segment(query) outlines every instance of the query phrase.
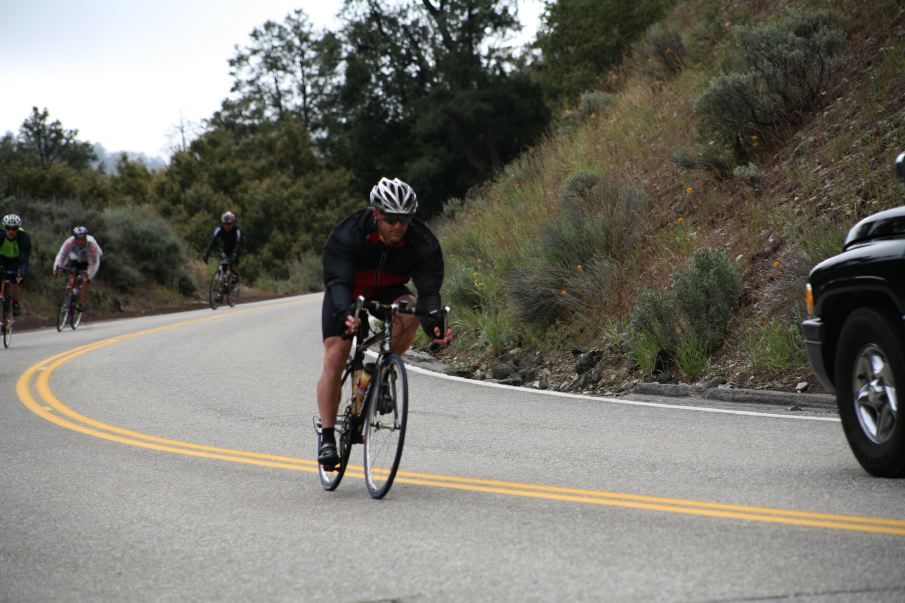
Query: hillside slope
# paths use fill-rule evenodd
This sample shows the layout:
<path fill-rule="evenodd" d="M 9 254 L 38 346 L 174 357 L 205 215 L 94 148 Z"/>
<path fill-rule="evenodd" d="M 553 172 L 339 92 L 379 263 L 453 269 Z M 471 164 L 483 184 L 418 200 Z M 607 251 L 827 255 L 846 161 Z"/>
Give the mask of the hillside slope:
<path fill-rule="evenodd" d="M 538 386 L 603 393 L 621 391 L 639 380 L 706 381 L 718 376 L 740 386 L 792 389 L 803 380 L 819 391 L 806 362 L 797 327 L 804 314 L 803 289 L 809 267 L 837 251 L 847 228 L 869 213 L 902 204 L 903 194 L 892 179 L 892 160 L 905 146 L 905 7 L 895 2 L 760 0 L 756 2 L 691 0 L 677 3 L 675 10 L 635 47 L 619 68 L 602 79 L 598 95 L 587 95 L 585 106 L 563 112 L 556 133 L 508 167 L 493 184 L 446 208 L 449 219 L 440 229 L 447 258 L 446 297 L 454 304 L 458 342 L 446 355 L 463 373 Z M 838 18 L 846 39 L 838 52 L 834 78 L 822 92 L 818 109 L 798 117 L 797 124 L 767 146 L 754 136 L 748 141 L 749 161 L 721 170 L 700 161 L 698 170 L 675 157 L 708 157 L 711 141 L 701 133 L 695 102 L 714 75 L 739 68 L 738 28 L 771 23 L 791 10 L 810 11 L 829 8 Z M 674 272 L 684 270 L 695 248 L 722 249 L 741 275 L 742 292 L 721 345 L 697 363 L 695 370 L 659 363 L 643 368 L 627 339 L 631 317 L 644 290 L 667 291 Z M 611 182 L 619 199 L 638 198 L 641 210 L 616 223 L 620 233 L 608 263 L 578 257 L 551 265 L 539 260 L 568 233 L 581 229 L 581 219 L 568 221 L 567 193 L 589 177 Z M 670 73 L 652 50 L 652 37 L 661 31 L 679 33 L 685 57 L 680 69 Z M 557 313 L 545 312 L 545 304 L 565 309 Z"/>

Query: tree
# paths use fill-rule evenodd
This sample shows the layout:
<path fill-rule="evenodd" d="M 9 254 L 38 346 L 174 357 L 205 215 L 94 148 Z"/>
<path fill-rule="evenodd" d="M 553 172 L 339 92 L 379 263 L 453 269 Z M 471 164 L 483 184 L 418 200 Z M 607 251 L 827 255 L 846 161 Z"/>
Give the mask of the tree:
<path fill-rule="evenodd" d="M 340 43 L 333 33 L 318 34 L 314 31 L 304 11 L 299 9 L 288 15 L 283 24 L 268 21 L 260 28 L 255 28 L 251 35 L 251 43 L 243 49 L 238 49 L 229 63 L 234 81 L 231 90 L 240 101 L 227 107 L 235 110 L 231 118 L 251 124 L 259 124 L 266 120 L 299 119 L 310 133 L 322 132 L 322 107 L 336 86 L 336 75 L 340 60 Z"/>
<path fill-rule="evenodd" d="M 67 165 L 76 170 L 82 170 L 90 168 L 91 162 L 97 159 L 96 155 L 91 144 L 87 142 L 81 142 L 77 140 L 78 130 L 65 130 L 59 120 L 48 123 L 49 114 L 47 109 L 40 111 L 34 106 L 31 116 L 24 121 L 20 129 L 18 140 L 19 150 L 31 154 L 36 157 L 42 167 L 47 167 L 59 163 Z"/>
<path fill-rule="evenodd" d="M 566 99 L 574 101 L 581 92 L 593 87 L 599 77 L 618 62 L 626 49 L 647 27 L 660 18 L 672 0 L 636 0 L 629 2 L 622 0 L 557 0 L 546 5 L 541 27 L 536 43 L 541 50 L 543 65 L 541 72 L 547 81 L 558 89 Z"/>

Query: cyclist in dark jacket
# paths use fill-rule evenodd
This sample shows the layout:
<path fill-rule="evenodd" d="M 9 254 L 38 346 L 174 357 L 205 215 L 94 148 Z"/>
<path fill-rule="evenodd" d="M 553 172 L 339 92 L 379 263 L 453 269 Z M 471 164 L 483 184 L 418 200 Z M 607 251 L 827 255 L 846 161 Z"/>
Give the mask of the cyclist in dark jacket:
<path fill-rule="evenodd" d="M 17 214 L 9 214 L 3 217 L 4 236 L 0 241 L 0 272 L 17 274 L 10 286 L 10 295 L 13 301 L 13 315 L 21 314 L 20 303 L 20 284 L 28 273 L 29 259 L 31 247 L 30 236 L 21 228 L 22 220 Z"/>
<path fill-rule="evenodd" d="M 208 260 L 211 252 L 219 240 L 222 244 L 222 253 L 229 259 L 229 269 L 234 274 L 238 275 L 239 258 L 244 249 L 244 239 L 243 232 L 236 222 L 236 215 L 231 211 L 225 211 L 221 217 L 220 226 L 216 227 L 213 232 L 212 236 L 203 254 L 203 259 L 206 264 Z"/>
<path fill-rule="evenodd" d="M 442 251 L 438 240 L 422 222 L 413 218 L 417 205 L 416 195 L 409 185 L 397 179 L 382 178 L 370 193 L 370 207 L 357 211 L 338 224 L 329 235 L 323 254 L 323 270 L 326 289 L 322 310 L 322 332 L 325 351 L 323 369 L 317 385 L 318 408 L 323 430 L 318 462 L 331 469 L 339 462 L 335 441 L 334 426 L 341 395 L 341 378 L 351 347 L 351 336 L 359 328 L 360 318 L 353 316 L 354 300 L 359 295 L 386 303 L 405 301 L 420 311 L 433 314 L 420 318 L 421 326 L 436 344 L 446 346 L 452 339 L 452 330 L 441 334 L 440 293 L 444 271 Z M 414 341 L 419 317 L 402 313 L 393 327 L 393 352 L 400 355 L 406 352 Z M 419 293 L 418 300 L 405 284 L 411 280 Z"/>

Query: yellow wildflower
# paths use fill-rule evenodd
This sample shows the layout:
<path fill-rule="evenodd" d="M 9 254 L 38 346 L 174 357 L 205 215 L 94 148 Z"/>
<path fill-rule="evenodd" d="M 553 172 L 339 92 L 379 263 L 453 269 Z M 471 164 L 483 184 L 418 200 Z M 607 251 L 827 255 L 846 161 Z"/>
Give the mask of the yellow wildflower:
<path fill-rule="evenodd" d="M 569 294 L 567 290 L 565 289 L 564 289 L 560 292 L 562 296 L 568 296 Z"/>
<path fill-rule="evenodd" d="M 692 194 L 694 191 L 693 187 L 689 186 L 686 189 L 686 193 L 688 194 Z"/>
<path fill-rule="evenodd" d="M 781 268 L 782 264 L 781 261 L 777 260 L 776 259 L 773 263 L 773 267 L 779 269 L 777 268 Z"/>
<path fill-rule="evenodd" d="M 676 221 L 677 221 L 677 223 L 681 225 L 684 224 L 685 220 L 684 216 L 679 216 Z"/>
<path fill-rule="evenodd" d="M 584 268 L 584 266 L 580 263 L 576 265 L 576 270 L 579 272 L 583 272 Z"/>

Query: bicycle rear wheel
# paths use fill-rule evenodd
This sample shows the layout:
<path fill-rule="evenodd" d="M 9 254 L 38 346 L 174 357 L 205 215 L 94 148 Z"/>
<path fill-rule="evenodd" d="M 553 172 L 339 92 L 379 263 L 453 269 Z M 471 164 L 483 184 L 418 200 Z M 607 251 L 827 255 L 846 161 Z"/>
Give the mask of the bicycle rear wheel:
<path fill-rule="evenodd" d="M 209 290 L 209 302 L 212 309 L 216 310 L 222 301 L 221 292 L 223 283 L 222 280 L 222 271 L 218 270 L 212 277 Z"/>
<path fill-rule="evenodd" d="M 0 305 L 0 330 L 2 330 L 2 336 L 4 348 L 8 348 L 11 342 L 14 321 L 12 317 L 11 308 L 11 302 L 8 300 Z"/>
<path fill-rule="evenodd" d="M 351 447 L 351 439 L 349 435 L 352 421 L 349 408 L 344 415 L 335 425 L 335 435 L 340 461 L 333 471 L 326 470 L 322 465 L 318 464 L 318 472 L 321 483 L 325 490 L 332 491 L 338 487 L 344 475 L 350 455 Z M 318 420 L 316 426 L 318 437 L 317 441 L 319 452 L 321 441 L 320 421 Z"/>
<path fill-rule="evenodd" d="M 408 396 L 407 379 L 404 363 L 399 356 L 392 354 L 387 356 L 385 364 L 379 368 L 378 374 L 372 384 L 365 419 L 364 463 L 366 483 L 369 494 L 374 498 L 382 498 L 387 494 L 391 487 L 397 472 L 403 448 L 407 421 Z"/>
<path fill-rule="evenodd" d="M 56 326 L 58 331 L 61 332 L 68 322 L 70 314 L 70 309 L 71 295 L 65 295 L 60 307 Z"/>

